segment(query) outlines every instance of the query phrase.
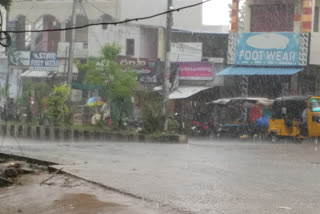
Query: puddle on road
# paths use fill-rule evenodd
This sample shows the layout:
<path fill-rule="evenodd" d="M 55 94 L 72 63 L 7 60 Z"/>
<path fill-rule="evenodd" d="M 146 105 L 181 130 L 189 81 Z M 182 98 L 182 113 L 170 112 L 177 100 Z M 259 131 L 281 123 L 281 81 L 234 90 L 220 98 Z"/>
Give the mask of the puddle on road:
<path fill-rule="evenodd" d="M 94 195 L 84 193 L 76 194 L 72 194 L 74 193 L 70 194 L 64 194 L 61 199 L 55 200 L 53 203 L 54 208 L 57 209 L 62 209 L 60 210 L 64 212 L 62 213 L 79 214 L 88 214 L 109 213 L 123 213 L 121 212 L 125 207 L 125 206 L 118 204 L 109 202 L 105 202 L 101 201 Z"/>

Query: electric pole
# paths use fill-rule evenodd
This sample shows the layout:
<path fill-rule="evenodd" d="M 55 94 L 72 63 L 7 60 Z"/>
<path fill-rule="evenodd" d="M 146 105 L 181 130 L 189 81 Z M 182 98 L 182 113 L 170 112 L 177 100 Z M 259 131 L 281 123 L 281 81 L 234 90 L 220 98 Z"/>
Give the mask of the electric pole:
<path fill-rule="evenodd" d="M 172 13 L 168 13 L 167 15 L 166 22 L 166 27 L 165 46 L 165 67 L 164 72 L 163 91 L 164 97 L 163 105 L 164 125 L 164 131 L 168 131 L 168 116 L 169 96 L 169 89 L 168 84 L 169 86 L 170 68 L 170 61 L 171 41 L 171 34 L 173 22 L 173 18 Z M 168 0 L 167 7 L 168 11 L 172 10 L 172 8 L 173 0 Z"/>
<path fill-rule="evenodd" d="M 71 34 L 71 38 L 69 45 L 69 52 L 68 69 L 68 84 L 71 89 L 72 84 L 73 74 L 73 66 L 74 50 L 73 46 L 74 46 L 75 35 L 75 31 L 76 30 L 72 29 L 70 30 Z M 73 0 L 72 12 L 71 19 L 71 27 L 74 28 L 76 25 L 76 9 L 78 1 L 79 0 Z"/>
<path fill-rule="evenodd" d="M 10 47 L 6 47 L 7 57 L 8 62 L 7 60 L 7 64 L 8 63 L 6 78 L 5 89 L 6 107 L 7 108 L 9 93 L 9 87 L 10 71 Z M 5 19 L 6 25 L 6 29 L 4 30 L 8 30 L 9 20 L 9 8 L 6 8 L 6 15 Z M 3 22 L 1 24 L 3 28 L 4 22 L 3 24 L 4 20 L 0 20 Z"/>

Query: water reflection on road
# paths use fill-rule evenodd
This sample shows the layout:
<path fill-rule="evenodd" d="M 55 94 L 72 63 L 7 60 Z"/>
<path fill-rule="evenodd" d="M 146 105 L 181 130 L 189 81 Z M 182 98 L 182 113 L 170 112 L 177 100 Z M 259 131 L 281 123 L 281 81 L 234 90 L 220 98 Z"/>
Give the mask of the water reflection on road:
<path fill-rule="evenodd" d="M 29 141 L 22 142 L 22 147 L 25 154 L 29 156 L 45 159 L 65 164 L 64 169 L 72 173 L 118 189 L 187 211 L 198 213 L 246 213 L 251 214 L 262 213 L 288 213 L 283 207 L 290 208 L 290 213 L 309 214 L 318 213 L 320 209 L 320 163 L 320 153 L 315 150 L 315 144 L 311 143 L 296 144 L 290 143 L 274 144 L 263 142 L 195 140 L 190 140 L 190 144 L 186 145 L 126 143 L 37 143 Z M 9 140 L 4 143 L 4 151 L 19 154 L 19 148 L 15 142 Z"/>

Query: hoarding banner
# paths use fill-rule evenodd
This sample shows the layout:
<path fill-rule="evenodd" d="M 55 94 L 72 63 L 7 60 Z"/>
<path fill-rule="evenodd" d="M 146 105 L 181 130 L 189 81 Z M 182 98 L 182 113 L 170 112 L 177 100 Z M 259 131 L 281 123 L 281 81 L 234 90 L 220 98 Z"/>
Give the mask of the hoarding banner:
<path fill-rule="evenodd" d="M 57 54 L 53 52 L 31 52 L 30 61 L 30 70 L 43 71 L 58 71 L 59 69 L 59 62 L 57 58 Z"/>
<path fill-rule="evenodd" d="M 30 66 L 30 52 L 26 51 L 14 51 L 9 53 L 9 65 L 13 66 L 22 67 L 26 67 Z"/>
<path fill-rule="evenodd" d="M 296 33 L 239 33 L 237 38 L 236 55 L 236 65 L 249 65 L 272 66 L 299 66 L 299 41 L 300 35 Z"/>
<path fill-rule="evenodd" d="M 138 81 L 144 83 L 156 83 L 158 80 L 157 72 L 159 63 L 160 61 L 159 59 L 139 58 L 134 58 L 123 56 L 119 56 L 117 59 L 118 63 L 124 66 L 128 66 L 130 67 L 137 72 L 138 76 Z"/>
<path fill-rule="evenodd" d="M 210 62 L 182 62 L 184 63 L 179 63 L 179 75 L 181 80 L 212 80 L 213 78 L 213 64 Z"/>

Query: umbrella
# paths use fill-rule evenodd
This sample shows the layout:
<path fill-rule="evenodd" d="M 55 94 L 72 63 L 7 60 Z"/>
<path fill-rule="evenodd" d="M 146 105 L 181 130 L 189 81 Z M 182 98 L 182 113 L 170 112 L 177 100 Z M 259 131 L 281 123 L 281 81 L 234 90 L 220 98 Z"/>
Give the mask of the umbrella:
<path fill-rule="evenodd" d="M 88 106 L 100 106 L 104 104 L 104 102 L 101 97 L 93 97 L 89 99 L 87 103 Z"/>

